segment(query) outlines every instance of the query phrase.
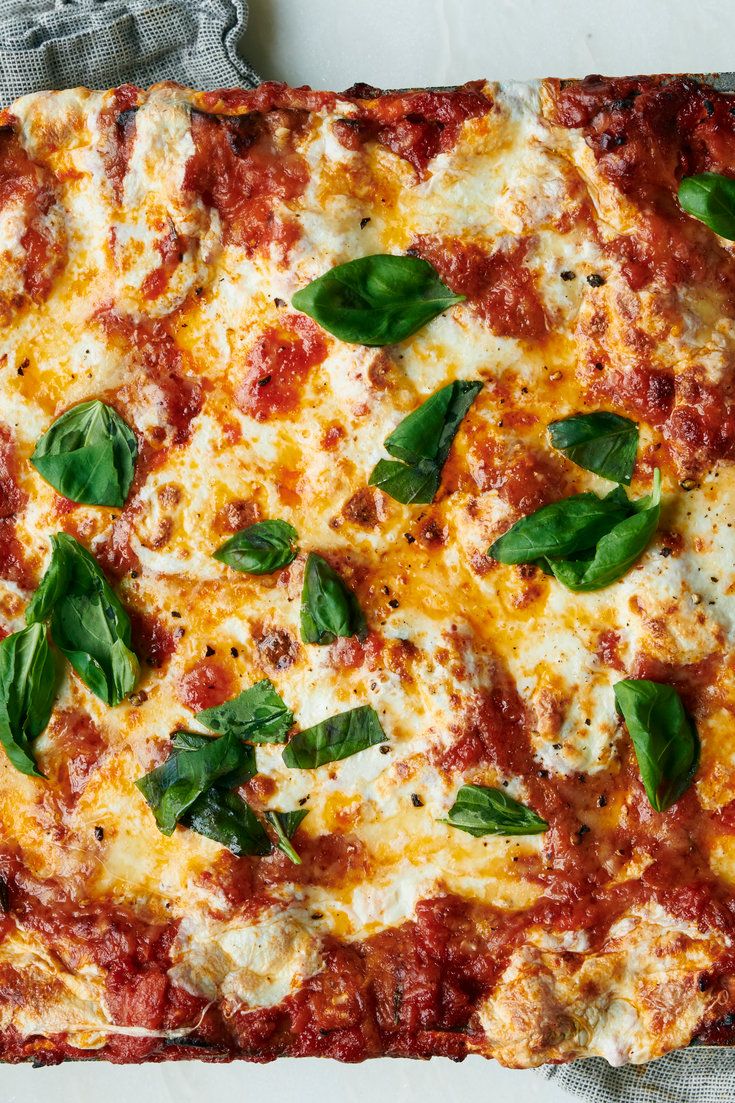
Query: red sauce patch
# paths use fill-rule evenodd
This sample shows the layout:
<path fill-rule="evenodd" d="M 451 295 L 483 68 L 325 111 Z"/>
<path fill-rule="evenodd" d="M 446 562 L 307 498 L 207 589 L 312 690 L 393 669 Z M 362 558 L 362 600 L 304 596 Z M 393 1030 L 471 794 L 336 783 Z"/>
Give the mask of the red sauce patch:
<path fill-rule="evenodd" d="M 127 84 L 110 91 L 107 95 L 107 102 L 100 112 L 99 121 L 100 132 L 108 139 L 99 150 L 117 203 L 122 203 L 124 181 L 136 135 L 136 125 L 137 109 L 141 93 L 137 87 Z"/>
<path fill-rule="evenodd" d="M 620 642 L 620 634 L 613 630 L 606 630 L 599 635 L 595 652 L 599 660 L 603 663 L 619 671 L 623 671 L 625 668 L 619 652 Z"/>
<path fill-rule="evenodd" d="M 440 153 L 449 151 L 455 146 L 465 120 L 486 115 L 492 109 L 492 102 L 482 91 L 482 82 L 473 82 L 452 91 L 419 91 L 385 95 L 370 86 L 358 85 L 345 94 L 359 106 L 359 114 L 334 123 L 334 130 L 341 143 L 353 150 L 366 141 L 375 141 L 385 146 L 412 165 L 421 179 L 425 177 L 430 163 Z"/>
<path fill-rule="evenodd" d="M 178 233 L 172 225 L 167 234 L 156 242 L 156 248 L 161 258 L 161 264 L 146 276 L 141 286 L 141 290 L 144 297 L 152 300 L 163 294 L 168 288 L 170 281 L 178 266 L 183 260 L 189 244 L 189 236 Z"/>
<path fill-rule="evenodd" d="M 302 861 L 301 866 L 296 866 L 278 849 L 269 857 L 258 861 L 255 871 L 255 883 L 262 891 L 270 886 L 292 881 L 301 884 L 317 884 L 328 887 L 336 887 L 365 880 L 369 872 L 369 855 L 363 843 L 354 836 L 335 834 L 309 836 L 305 834 L 297 836 L 295 844 Z"/>
<path fill-rule="evenodd" d="M 148 378 L 160 389 L 165 417 L 173 431 L 173 443 L 179 445 L 187 442 L 191 434 L 191 422 L 201 411 L 203 404 L 203 389 L 201 383 L 188 373 L 184 353 L 177 345 L 164 320 L 156 319 L 136 320 L 116 314 L 112 309 L 99 312 L 98 317 L 108 336 L 121 342 L 125 351 L 134 351 Z"/>
<path fill-rule="evenodd" d="M 154 963 L 147 968 L 131 976 L 126 971 L 113 968 L 107 977 L 106 988 L 107 1003 L 116 1024 L 127 1026 L 138 1026 L 153 1030 L 160 1029 L 163 1019 L 163 1011 L 168 982 L 166 974 Z"/>
<path fill-rule="evenodd" d="M 673 372 L 652 368 L 645 365 L 633 365 L 628 369 L 603 372 L 594 377 L 588 388 L 588 401 L 607 400 L 630 415 L 637 415 L 655 426 L 663 426 L 672 412 L 676 388 Z"/>
<path fill-rule="evenodd" d="M 529 737 L 529 720 L 526 708 L 511 678 L 498 667 L 495 673 L 496 684 L 491 690 L 475 694 L 462 724 L 456 731 L 456 740 L 449 748 L 438 753 L 438 764 L 443 770 L 463 772 L 479 764 L 491 764 L 504 778 L 535 775 L 537 769 Z"/>
<path fill-rule="evenodd" d="M 564 496 L 567 482 L 567 473 L 561 461 L 555 455 L 538 451 L 531 445 L 515 443 L 508 445 L 493 439 L 472 441 L 469 459 L 469 474 L 460 475 L 460 487 L 469 493 L 493 491 L 519 516 L 531 513 L 548 503 Z M 503 523 L 503 530 L 509 526 L 509 521 Z"/>
<path fill-rule="evenodd" d="M 219 705 L 236 695 L 237 689 L 235 677 L 230 669 L 215 659 L 208 658 L 198 662 L 181 677 L 177 687 L 177 694 L 182 703 L 194 711 L 198 711 Z"/>
<path fill-rule="evenodd" d="M 256 112 L 267 113 L 275 110 L 318 111 L 325 109 L 333 109 L 337 98 L 335 92 L 315 91 L 306 86 L 294 88 L 282 82 L 265 81 L 253 89 L 225 88 L 197 94 L 197 101 L 205 110 L 225 114 L 252 113 Z"/>
<path fill-rule="evenodd" d="M 357 949 L 329 943 L 325 953 L 325 967 L 306 982 L 292 1002 L 290 1029 L 295 1037 L 289 1052 L 296 1055 L 318 1052 L 343 1061 L 357 1061 L 380 1054 L 380 1037 L 373 1020 L 373 1002 L 362 959 Z"/>
<path fill-rule="evenodd" d="M 286 317 L 281 326 L 268 328 L 261 336 L 248 356 L 246 376 L 235 392 L 235 400 L 242 411 L 260 422 L 292 412 L 299 407 L 302 390 L 310 369 L 323 362 L 328 354 L 328 346 L 323 334 L 312 320 L 304 316 L 291 315 Z"/>
<path fill-rule="evenodd" d="M 0 519 L 7 519 L 19 512 L 25 505 L 27 501 L 27 496 L 22 490 L 19 484 L 19 462 L 13 437 L 9 428 L 0 423 Z"/>
<path fill-rule="evenodd" d="M 446 284 L 456 293 L 466 295 L 477 314 L 496 335 L 528 340 L 542 340 L 548 331 L 548 321 L 531 272 L 523 263 L 530 243 L 527 239 L 518 239 L 490 254 L 474 243 L 423 235 L 415 240 L 410 251 L 433 264 Z"/>
<path fill-rule="evenodd" d="M 32 589 L 35 584 L 35 576 L 33 570 L 27 560 L 24 548 L 17 537 L 12 519 L 0 519 L 0 577 L 13 582 L 25 589 Z"/>
<path fill-rule="evenodd" d="M 186 168 L 184 186 L 200 196 L 205 204 L 217 210 L 222 222 L 224 242 L 241 246 L 250 254 L 276 243 L 285 253 L 301 234 L 298 222 L 279 213 L 278 201 L 287 203 L 302 195 L 308 182 L 309 172 L 306 161 L 292 148 L 307 119 L 303 112 L 285 109 L 262 114 L 257 112 L 237 117 L 216 116 L 193 112 L 191 130 L 195 151 Z"/>
<path fill-rule="evenodd" d="M 125 574 L 140 571 L 141 565 L 139 558 L 131 543 L 133 524 L 134 512 L 132 508 L 125 510 L 114 523 L 108 537 L 96 547 L 96 557 L 106 573 L 117 579 L 122 578 Z"/>
<path fill-rule="evenodd" d="M 23 268 L 24 291 L 33 302 L 41 302 L 47 297 L 54 279 L 66 261 L 66 240 L 62 230 L 52 228 L 45 219 L 57 200 L 53 177 L 48 170 L 33 162 L 12 129 L 0 127 L 0 208 L 12 203 L 23 204 L 25 228 L 20 241 L 25 253 Z"/>
<path fill-rule="evenodd" d="M 132 632 L 133 648 L 138 657 L 152 667 L 157 669 L 163 667 L 169 658 L 176 650 L 177 642 L 175 636 L 156 615 L 135 610 L 129 610 Z"/>
<path fill-rule="evenodd" d="M 336 669 L 342 669 L 353 670 L 361 667 L 365 659 L 365 650 L 359 640 L 355 637 L 338 639 L 328 647 L 329 664 Z"/>
<path fill-rule="evenodd" d="M 650 655 L 640 653 L 634 660 L 630 676 L 634 678 L 643 678 L 672 685 L 681 695 L 685 705 L 689 711 L 696 714 L 704 702 L 705 695 L 711 691 L 716 682 L 719 669 L 723 662 L 723 656 L 716 651 L 702 660 L 687 664 L 677 664 L 664 662 Z"/>
<path fill-rule="evenodd" d="M 48 729 L 50 745 L 41 762 L 41 769 L 48 774 L 51 785 L 67 806 L 73 805 L 83 791 L 90 776 L 107 747 L 103 734 L 88 714 L 79 709 L 66 709 L 55 714 Z"/>
<path fill-rule="evenodd" d="M 735 800 L 732 800 L 713 815 L 713 819 L 716 829 L 723 831 L 729 834 L 735 834 Z"/>

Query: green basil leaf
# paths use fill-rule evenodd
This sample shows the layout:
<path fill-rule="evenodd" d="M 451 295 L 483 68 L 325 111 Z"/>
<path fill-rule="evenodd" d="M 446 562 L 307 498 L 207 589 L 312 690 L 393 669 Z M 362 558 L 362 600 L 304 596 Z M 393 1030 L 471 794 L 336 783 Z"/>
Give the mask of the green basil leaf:
<path fill-rule="evenodd" d="M 458 428 L 484 384 L 479 381 L 455 380 L 432 395 L 415 410 L 404 418 L 396 428 L 385 440 L 385 446 L 390 455 L 409 464 L 416 464 L 422 460 L 429 460 L 441 468 L 445 462 Z"/>
<path fill-rule="evenodd" d="M 34 624 L 3 639 L 0 643 L 0 741 L 12 765 L 23 774 L 39 777 L 44 776 L 37 768 L 31 744 L 47 727 L 56 695 L 56 667 L 48 641 L 45 626 Z"/>
<path fill-rule="evenodd" d="M 441 472 L 460 424 L 482 387 L 482 382 L 457 380 L 433 393 L 424 403 L 405 418 L 385 440 L 386 450 L 400 462 L 380 460 L 370 476 L 369 485 L 375 485 L 403 504 L 426 504 L 431 503 L 440 485 Z"/>
<path fill-rule="evenodd" d="M 735 179 L 716 173 L 708 172 L 682 179 L 678 191 L 679 203 L 685 212 L 703 222 L 718 235 L 730 240 L 735 240 Z"/>
<path fill-rule="evenodd" d="M 336 715 L 294 735 L 284 749 L 282 756 L 284 762 L 288 767 L 300 769 L 314 769 L 326 763 L 341 760 L 387 740 L 376 711 L 370 706 L 361 706 Z"/>
<path fill-rule="evenodd" d="M 550 423 L 548 429 L 552 445 L 578 465 L 603 477 L 619 483 L 630 484 L 635 464 L 639 433 L 636 423 L 627 418 L 608 412 L 601 411 L 588 414 L 575 415 Z"/>
<path fill-rule="evenodd" d="M 291 844 L 290 840 L 298 827 L 308 813 L 307 809 L 302 809 L 289 812 L 280 812 L 272 811 L 266 812 L 265 817 L 276 833 L 278 846 L 290 859 L 295 864 L 301 864 L 301 858 Z"/>
<path fill-rule="evenodd" d="M 289 729 L 293 723 L 293 713 L 287 707 L 269 679 L 263 679 L 234 698 L 220 705 L 196 713 L 196 719 L 206 727 L 219 733 L 232 732 L 245 742 L 254 743 L 274 743 L 283 742 Z"/>
<path fill-rule="evenodd" d="M 699 763 L 700 744 L 694 723 L 687 714 L 677 691 L 671 686 L 644 679 L 625 679 L 614 685 L 616 707 L 626 723 L 635 751 L 641 776 L 650 804 L 658 812 L 666 812 L 682 795 L 691 784 Z"/>
<path fill-rule="evenodd" d="M 245 747 L 233 733 L 217 738 L 207 738 L 206 744 L 194 749 L 181 749 L 181 742 L 163 764 L 138 780 L 136 784 L 154 813 L 158 828 L 164 835 L 171 835 L 177 823 L 196 800 L 216 782 L 226 777 L 241 773 L 247 758 Z"/>
<path fill-rule="evenodd" d="M 28 625 L 48 621 L 69 588 L 72 575 L 71 567 L 74 553 L 65 539 L 59 539 L 63 534 L 51 537 L 52 557 L 38 587 L 26 609 L 25 618 Z M 71 541 L 73 537 L 66 538 Z"/>
<path fill-rule="evenodd" d="M 438 821 L 460 829 L 476 837 L 492 834 L 497 835 L 527 835 L 545 832 L 550 825 L 531 809 L 512 798 L 503 789 L 472 785 L 465 785 L 458 791 L 456 799 L 446 818 Z"/>
<path fill-rule="evenodd" d="M 295 528 L 283 520 L 269 520 L 253 524 L 238 532 L 225 542 L 212 557 L 238 571 L 256 575 L 268 574 L 287 566 L 296 558 L 298 534 Z"/>
<path fill-rule="evenodd" d="M 426 261 L 416 257 L 376 254 L 338 265 L 293 295 L 292 305 L 312 318 L 327 331 L 345 342 L 373 346 L 382 346 L 399 342 L 409 337 L 443 311 L 464 300 L 465 296 L 453 294 L 441 280 L 435 268 Z"/>
<path fill-rule="evenodd" d="M 575 495 L 550 504 L 519 520 L 490 547 L 488 554 L 499 562 L 510 564 L 526 563 L 545 557 L 557 559 L 585 551 L 595 546 L 597 542 L 617 525 L 631 515 L 632 509 L 623 491 L 617 488 L 603 499 L 590 492 Z"/>
<path fill-rule="evenodd" d="M 241 742 L 243 753 L 240 764 L 231 772 L 218 779 L 217 786 L 221 788 L 233 788 L 242 785 L 254 777 L 257 772 L 256 756 L 254 747 L 249 744 Z M 205 736 L 185 731 L 177 731 L 172 737 L 172 743 L 174 750 L 183 751 L 196 751 L 211 745 L 213 741 L 211 736 Z"/>
<path fill-rule="evenodd" d="M 98 400 L 79 404 L 63 414 L 38 441 L 30 461 L 42 477 L 62 495 L 77 503 L 115 507 L 123 507 L 132 484 L 137 454 L 137 441 L 134 433 L 113 408 Z"/>
<path fill-rule="evenodd" d="M 421 461 L 418 465 L 411 466 L 399 461 L 381 459 L 374 468 L 368 484 L 376 486 L 395 500 L 403 504 L 427 504 L 432 502 L 439 488 L 441 477 L 441 470 L 432 461 Z"/>
<path fill-rule="evenodd" d="M 654 488 L 652 494 L 630 504 L 636 511 L 633 515 L 623 520 L 600 539 L 594 551 L 577 559 L 562 560 L 548 559 L 548 565 L 557 579 L 568 588 L 577 592 L 590 592 L 604 588 L 625 575 L 646 549 L 659 524 L 660 512 L 661 480 L 660 473 L 657 469 L 654 474 Z"/>
<path fill-rule="evenodd" d="M 363 640 L 367 632 L 367 624 L 356 597 L 330 565 L 320 555 L 309 553 L 305 566 L 300 617 L 302 642 L 316 644 L 330 644 L 338 637 L 356 636 Z"/>
<path fill-rule="evenodd" d="M 54 642 L 66 657 L 85 684 L 108 705 L 117 705 L 134 688 L 139 668 L 137 659 L 131 648 L 131 628 L 129 618 L 93 556 L 74 538 L 63 532 L 51 537 L 52 559 L 39 587 L 26 612 L 27 623 L 33 623 L 50 618 L 51 634 Z"/>
<path fill-rule="evenodd" d="M 182 824 L 200 834 L 224 846 L 237 856 L 255 855 L 262 856 L 271 853 L 272 846 L 264 828 L 249 805 L 235 793 L 212 788 L 197 799 L 182 819 Z"/>

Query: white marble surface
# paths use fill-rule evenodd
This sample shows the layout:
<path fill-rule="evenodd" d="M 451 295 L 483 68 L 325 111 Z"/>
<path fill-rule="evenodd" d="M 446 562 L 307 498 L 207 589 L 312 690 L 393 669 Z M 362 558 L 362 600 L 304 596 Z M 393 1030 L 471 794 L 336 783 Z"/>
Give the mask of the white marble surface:
<path fill-rule="evenodd" d="M 328 88 L 344 88 L 358 80 L 389 88 L 458 83 L 478 77 L 527 79 L 534 76 L 675 71 L 704 72 L 735 69 L 735 2 L 724 0 L 250 0 L 251 20 L 243 51 L 264 77 Z M 286 1060 L 265 1066 L 209 1066 L 192 1063 L 134 1068 L 74 1064 L 52 1069 L 6 1068 L 0 1074 L 0 1103 L 245 1103 L 287 1100 L 294 1103 L 568 1103 L 571 1098 L 533 1072 L 504 1070 L 479 1058 L 459 1065 L 438 1058 L 429 1063 L 384 1060 L 343 1067 L 319 1060 Z"/>

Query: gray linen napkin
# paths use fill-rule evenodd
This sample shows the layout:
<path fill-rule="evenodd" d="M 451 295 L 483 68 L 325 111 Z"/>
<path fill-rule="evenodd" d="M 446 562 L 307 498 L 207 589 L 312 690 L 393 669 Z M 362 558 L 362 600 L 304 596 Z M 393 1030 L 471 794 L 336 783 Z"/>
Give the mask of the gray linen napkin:
<path fill-rule="evenodd" d="M 238 56 L 237 45 L 248 21 L 246 0 L 36 0 L 0 0 L 0 105 L 7 105 L 19 96 L 32 91 L 80 86 L 102 89 L 129 82 L 145 87 L 160 80 L 172 80 L 204 90 L 228 86 L 256 87 L 261 78 Z"/>
<path fill-rule="evenodd" d="M 590 1103 L 732 1103 L 735 1099 L 735 1054 L 732 1049 L 721 1047 L 695 1047 L 677 1051 L 647 1065 L 614 1068 L 601 1058 L 577 1061 L 565 1066 L 547 1066 L 542 1071 L 556 1086 Z"/>
<path fill-rule="evenodd" d="M 145 86 L 167 78 L 202 90 L 230 86 L 256 87 L 260 79 L 236 51 L 247 22 L 246 0 L 0 0 L 0 104 L 5 105 L 27 92 L 81 85 L 103 89 L 127 82 Z M 578 1061 L 566 1066 L 548 1066 L 541 1072 L 557 1086 L 591 1103 L 735 1103 L 735 1052 L 728 1049 L 693 1049 L 673 1053 L 646 1066 L 616 1069 L 600 1059 Z"/>

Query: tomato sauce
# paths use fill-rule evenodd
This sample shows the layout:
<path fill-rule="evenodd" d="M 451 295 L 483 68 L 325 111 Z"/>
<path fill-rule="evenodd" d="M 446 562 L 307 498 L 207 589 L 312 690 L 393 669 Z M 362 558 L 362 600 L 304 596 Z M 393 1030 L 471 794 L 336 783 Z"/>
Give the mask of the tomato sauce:
<path fill-rule="evenodd" d="M 27 501 L 27 496 L 19 484 L 19 462 L 13 438 L 10 429 L 0 423 L 0 519 L 7 519 L 12 517 L 24 507 Z"/>
<path fill-rule="evenodd" d="M 54 180 L 50 172 L 32 161 L 13 130 L 7 127 L 0 127 L 0 209 L 12 203 L 21 203 L 24 210 L 24 231 L 20 241 L 25 253 L 23 268 L 24 291 L 33 302 L 41 302 L 48 296 L 53 280 L 65 263 L 67 250 L 64 231 L 50 228 L 45 218 L 57 200 Z"/>
<path fill-rule="evenodd" d="M 175 690 L 182 703 L 195 712 L 219 705 L 237 694 L 237 685 L 232 670 L 217 659 L 207 658 L 196 663 L 182 676 Z"/>
<path fill-rule="evenodd" d="M 129 613 L 132 631 L 133 649 L 139 658 L 153 668 L 159 669 L 165 666 L 169 658 L 176 651 L 177 641 L 175 634 L 167 628 L 161 618 L 151 613 L 130 609 Z"/>
<path fill-rule="evenodd" d="M 108 336 L 121 341 L 124 349 L 133 350 L 139 359 L 144 370 L 151 380 L 160 389 L 166 419 L 171 427 L 173 444 L 180 445 L 186 443 L 191 436 L 191 422 L 200 413 L 203 406 L 204 396 L 202 384 L 188 372 L 184 353 L 177 345 L 164 320 L 134 319 L 122 316 L 109 309 L 100 312 L 98 317 Z"/>
<path fill-rule="evenodd" d="M 275 110 L 314 111 L 333 108 L 337 99 L 336 93 L 314 90 L 304 86 L 294 88 L 282 82 L 264 81 L 254 89 L 229 88 L 199 93 L 198 102 L 205 111 L 225 115 L 231 113 L 235 115 L 242 113 L 253 112 L 267 113 Z"/>
<path fill-rule="evenodd" d="M 259 421 L 265 421 L 291 413 L 299 406 L 304 385 L 311 369 L 323 362 L 328 355 L 328 344 L 322 332 L 310 318 L 293 315 L 286 318 L 280 326 L 267 328 L 248 355 L 246 375 L 235 391 L 235 399 L 239 408 Z"/>
<path fill-rule="evenodd" d="M 164 237 L 156 242 L 156 248 L 161 258 L 161 264 L 146 276 L 141 286 L 142 295 L 146 298 L 152 300 L 164 294 L 168 287 L 171 279 L 178 266 L 183 260 L 189 244 L 188 236 L 177 232 L 172 226 L 170 232 Z"/>
<path fill-rule="evenodd" d="M 613 630 L 605 630 L 599 634 L 596 647 L 596 653 L 601 663 L 620 671 L 624 671 L 624 665 L 620 653 L 621 638 L 619 633 Z"/>
<path fill-rule="evenodd" d="M 133 520 L 135 513 L 132 507 L 123 512 L 114 523 L 107 538 L 96 547 L 95 554 L 98 561 L 106 573 L 116 579 L 120 579 L 125 575 L 134 571 L 140 572 L 141 568 L 140 560 L 131 542 Z"/>
<path fill-rule="evenodd" d="M 464 121 L 486 115 L 492 108 L 492 101 L 482 92 L 482 82 L 471 82 L 460 88 L 441 92 L 425 90 L 386 95 L 368 85 L 356 85 L 344 94 L 358 106 L 358 114 L 337 122 L 333 128 L 338 138 L 347 148 L 354 149 L 369 141 L 378 142 L 412 165 L 420 179 L 426 176 L 429 165 L 438 154 L 451 150 L 457 142 Z"/>
<path fill-rule="evenodd" d="M 555 455 L 538 450 L 534 445 L 518 442 L 507 444 L 496 439 L 480 439 L 470 443 L 469 470 L 466 474 L 459 473 L 460 487 L 470 493 L 493 491 L 511 508 L 516 516 L 526 515 L 566 495 L 567 473 L 562 461 Z M 451 479 L 451 468 L 447 475 Z"/>
<path fill-rule="evenodd" d="M 430 262 L 453 292 L 465 295 L 480 319 L 497 335 L 532 341 L 541 341 L 548 332 L 548 320 L 531 271 L 524 263 L 530 243 L 527 239 L 518 239 L 489 253 L 475 243 L 423 235 L 414 241 L 409 252 Z"/>
<path fill-rule="evenodd" d="M 65 709 L 54 714 L 48 730 L 50 745 L 41 758 L 41 769 L 48 777 L 54 793 L 66 807 L 72 807 L 81 794 L 107 747 L 104 735 L 88 714 L 80 709 Z"/>
<path fill-rule="evenodd" d="M 15 517 L 27 504 L 27 495 L 21 487 L 19 480 L 19 460 L 10 430 L 0 423 L 0 578 L 8 579 L 29 590 L 34 584 L 34 573 L 27 560 L 24 548 L 16 534 L 15 525 Z"/>
<path fill-rule="evenodd" d="M 297 221 L 283 213 L 281 205 L 302 196 L 309 179 L 308 163 L 294 150 L 294 144 L 307 118 L 302 111 L 287 109 L 265 114 L 258 112 L 241 116 L 208 115 L 195 112 L 192 116 L 191 132 L 195 151 L 186 168 L 184 187 L 199 196 L 206 206 L 214 208 L 220 216 L 224 242 L 243 247 L 250 255 L 275 243 L 285 254 L 302 233 Z M 283 149 L 282 134 L 289 133 L 287 148 Z"/>
<path fill-rule="evenodd" d="M 136 135 L 136 114 L 141 90 L 131 84 L 122 85 L 108 93 L 108 104 L 100 110 L 99 123 L 101 133 L 106 134 L 107 142 L 99 149 L 117 203 L 121 203 L 123 198 L 124 179 L 126 174 Z"/>
<path fill-rule="evenodd" d="M 361 882 L 368 876 L 370 867 L 367 849 L 356 837 L 340 834 L 328 834 L 313 836 L 297 834 L 294 842 L 303 863 L 296 867 L 284 853 L 277 849 L 268 857 L 257 861 L 254 873 L 254 885 L 257 891 L 264 892 L 284 882 L 295 882 L 299 884 L 318 884 L 323 886 L 338 887 Z"/>
<path fill-rule="evenodd" d="M 16 583 L 21 587 L 28 590 L 32 589 L 35 584 L 35 574 L 26 557 L 25 550 L 16 535 L 13 520 L 5 519 L 0 519 L 0 577 Z"/>

